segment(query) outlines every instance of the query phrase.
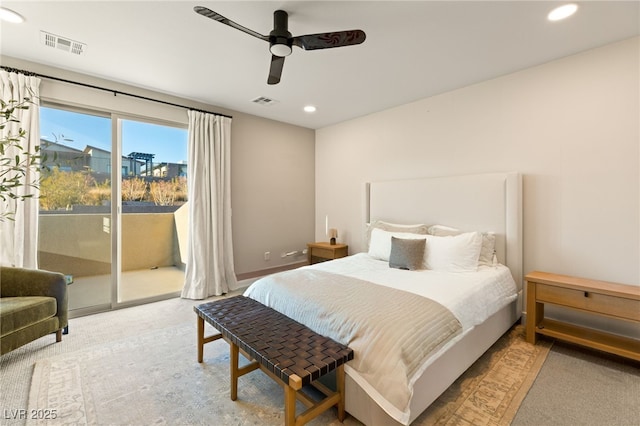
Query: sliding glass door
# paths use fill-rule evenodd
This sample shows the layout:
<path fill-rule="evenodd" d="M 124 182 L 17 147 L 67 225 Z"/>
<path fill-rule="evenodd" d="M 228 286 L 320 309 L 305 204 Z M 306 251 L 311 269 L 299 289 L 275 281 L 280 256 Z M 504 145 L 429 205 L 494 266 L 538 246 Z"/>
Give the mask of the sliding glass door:
<path fill-rule="evenodd" d="M 111 216 L 112 189 L 111 184 L 111 153 L 112 137 L 110 117 L 91 112 L 77 111 L 46 107 L 40 107 L 41 151 L 46 157 L 47 170 L 43 172 L 40 190 L 39 241 L 39 268 L 63 273 L 67 276 L 69 299 L 69 310 L 81 312 L 110 308 L 112 300 L 112 230 L 113 220 Z"/>
<path fill-rule="evenodd" d="M 118 302 L 128 302 L 148 298 L 161 297 L 180 292 L 184 283 L 184 266 L 186 261 L 187 215 L 187 188 L 186 184 L 187 168 L 187 130 L 153 123 L 121 119 L 122 168 L 121 183 L 122 218 L 121 273 L 118 289 Z"/>
<path fill-rule="evenodd" d="M 70 311 L 74 316 L 122 305 L 135 304 L 178 295 L 183 285 L 187 221 L 186 158 L 187 132 L 184 128 L 56 106 L 41 107 L 41 144 L 47 167 L 41 185 L 39 239 L 39 268 L 65 273 L 68 281 Z"/>

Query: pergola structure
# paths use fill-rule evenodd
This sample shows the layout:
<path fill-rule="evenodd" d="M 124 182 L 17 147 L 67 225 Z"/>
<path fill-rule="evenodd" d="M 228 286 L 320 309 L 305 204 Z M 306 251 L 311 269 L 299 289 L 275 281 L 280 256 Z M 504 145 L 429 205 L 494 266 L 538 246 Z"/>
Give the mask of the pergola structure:
<path fill-rule="evenodd" d="M 156 154 L 143 153 L 137 152 L 131 152 L 128 156 L 131 162 L 130 167 L 134 174 L 137 174 L 135 165 L 137 160 L 145 160 L 145 173 L 149 176 L 152 169 L 153 163 L 152 161 Z"/>

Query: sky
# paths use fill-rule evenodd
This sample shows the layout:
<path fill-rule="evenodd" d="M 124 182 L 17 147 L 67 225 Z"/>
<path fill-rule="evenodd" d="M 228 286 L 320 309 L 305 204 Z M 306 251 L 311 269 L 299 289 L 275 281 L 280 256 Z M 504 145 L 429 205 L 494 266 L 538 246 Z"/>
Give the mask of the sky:
<path fill-rule="evenodd" d="M 103 117 L 40 106 L 40 128 L 41 138 L 77 149 L 82 150 L 88 145 L 111 151 L 111 118 Z M 129 120 L 123 120 L 122 127 L 122 153 L 124 157 L 133 152 L 137 152 L 155 154 L 154 163 L 166 162 L 177 163 L 187 161 L 187 129 L 178 128 Z"/>

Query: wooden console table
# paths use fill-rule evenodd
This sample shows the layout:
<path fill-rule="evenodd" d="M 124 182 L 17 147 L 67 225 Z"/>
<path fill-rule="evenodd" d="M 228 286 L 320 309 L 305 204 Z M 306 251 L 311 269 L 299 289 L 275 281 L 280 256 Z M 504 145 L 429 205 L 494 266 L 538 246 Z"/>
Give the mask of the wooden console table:
<path fill-rule="evenodd" d="M 640 323 L 640 287 L 536 271 L 525 276 L 527 284 L 527 310 L 526 331 L 527 341 L 535 345 L 537 333 L 637 360 L 640 360 L 640 340 L 626 337 L 550 319 L 544 317 L 544 305 L 547 303 L 599 315 Z"/>

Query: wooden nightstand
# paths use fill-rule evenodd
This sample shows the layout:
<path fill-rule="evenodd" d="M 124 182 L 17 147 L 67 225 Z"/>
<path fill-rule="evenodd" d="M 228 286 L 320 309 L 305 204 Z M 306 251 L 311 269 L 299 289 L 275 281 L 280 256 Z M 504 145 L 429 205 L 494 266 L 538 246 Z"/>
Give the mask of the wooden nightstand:
<path fill-rule="evenodd" d="M 307 243 L 307 256 L 309 264 L 313 264 L 326 261 L 348 256 L 348 245 L 339 243 L 332 245 L 326 242 Z"/>
<path fill-rule="evenodd" d="M 527 304 L 526 337 L 528 342 L 535 344 L 537 334 L 545 335 L 578 344 L 630 358 L 640 361 L 640 340 L 626 337 L 550 319 L 544 318 L 544 304 L 548 303 L 589 313 L 640 323 L 640 287 L 535 271 L 525 276 L 527 284 Z"/>

